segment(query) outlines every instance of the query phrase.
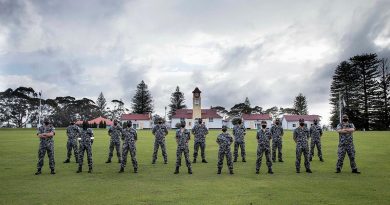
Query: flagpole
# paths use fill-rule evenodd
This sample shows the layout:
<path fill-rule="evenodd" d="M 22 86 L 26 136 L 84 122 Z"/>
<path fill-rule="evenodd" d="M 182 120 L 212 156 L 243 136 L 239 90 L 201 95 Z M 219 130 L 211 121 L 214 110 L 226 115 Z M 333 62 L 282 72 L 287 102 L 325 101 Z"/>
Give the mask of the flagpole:
<path fill-rule="evenodd" d="M 339 121 L 341 124 L 342 120 L 342 103 L 341 98 L 341 94 L 339 91 Z"/>
<path fill-rule="evenodd" d="M 42 111 L 41 106 L 41 99 L 42 91 L 40 91 L 39 94 L 39 99 L 40 97 L 39 102 L 39 112 L 38 123 L 38 127 L 42 126 L 41 125 L 41 115 Z"/>

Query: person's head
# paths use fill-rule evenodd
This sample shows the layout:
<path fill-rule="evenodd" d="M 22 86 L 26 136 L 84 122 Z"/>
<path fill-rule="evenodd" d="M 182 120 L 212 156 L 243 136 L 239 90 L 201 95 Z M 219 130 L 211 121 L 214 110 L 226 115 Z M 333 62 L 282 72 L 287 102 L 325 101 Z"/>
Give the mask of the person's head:
<path fill-rule="evenodd" d="M 186 124 L 186 122 L 185 121 L 181 121 L 180 126 L 181 128 L 185 128 Z"/>
<path fill-rule="evenodd" d="M 304 119 L 300 118 L 302 119 L 299 119 L 299 124 L 302 128 L 303 127 L 305 123 Z"/>
<path fill-rule="evenodd" d="M 118 125 L 118 120 L 116 118 L 113 123 L 115 127 L 116 126 Z"/>
<path fill-rule="evenodd" d="M 126 124 L 128 128 L 129 126 L 129 128 L 132 127 L 132 121 L 130 119 L 129 122 L 128 120 Z"/>
<path fill-rule="evenodd" d="M 225 126 L 222 126 L 222 132 L 226 132 L 227 130 L 227 126 L 223 125 Z"/>
<path fill-rule="evenodd" d="M 50 120 L 47 118 L 45 118 L 44 121 L 44 123 L 46 126 L 50 124 Z"/>
<path fill-rule="evenodd" d="M 202 122 L 202 118 L 199 118 L 198 121 L 198 122 L 201 126 Z"/>
<path fill-rule="evenodd" d="M 71 120 L 70 125 L 74 125 L 76 123 L 72 121 Z"/>
<path fill-rule="evenodd" d="M 318 124 L 318 120 L 316 119 L 315 118 L 313 122 L 315 126 L 316 125 Z"/>
<path fill-rule="evenodd" d="M 349 120 L 349 119 L 348 115 L 344 114 L 342 117 L 343 122 L 348 122 Z"/>
<path fill-rule="evenodd" d="M 84 120 L 82 126 L 82 127 L 85 131 L 89 126 L 88 121 Z"/>
<path fill-rule="evenodd" d="M 237 121 L 238 125 L 241 125 L 242 123 L 242 119 L 238 119 Z"/>
<path fill-rule="evenodd" d="M 275 121 L 275 124 L 278 125 L 280 124 L 280 119 L 278 117 Z"/>
<path fill-rule="evenodd" d="M 261 123 L 261 126 L 264 130 L 267 126 L 267 122 L 263 120 Z"/>
<path fill-rule="evenodd" d="M 158 124 L 162 124 L 163 122 L 163 121 L 160 117 L 158 120 Z"/>

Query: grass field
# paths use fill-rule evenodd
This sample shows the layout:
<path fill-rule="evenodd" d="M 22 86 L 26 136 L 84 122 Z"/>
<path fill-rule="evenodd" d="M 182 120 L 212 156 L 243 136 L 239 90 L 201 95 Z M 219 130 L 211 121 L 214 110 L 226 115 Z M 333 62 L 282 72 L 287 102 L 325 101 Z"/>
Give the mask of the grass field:
<path fill-rule="evenodd" d="M 295 174 L 295 149 L 291 132 L 287 132 L 284 137 L 284 163 L 274 163 L 273 168 L 275 175 L 266 174 L 265 158 L 259 175 L 255 175 L 256 143 L 254 131 L 249 131 L 246 138 L 247 144 L 247 160 L 246 164 L 240 161 L 234 164 L 235 175 L 229 175 L 225 164 L 222 175 L 216 175 L 217 151 L 216 136 L 219 131 L 210 131 L 207 140 L 206 155 L 209 164 L 193 163 L 193 175 L 187 175 L 186 166 L 182 166 L 180 175 L 173 175 L 176 160 L 174 135 L 172 130 L 167 137 L 168 155 L 168 164 L 164 166 L 160 151 L 157 163 L 152 166 L 151 161 L 153 142 L 153 137 L 150 131 L 139 131 L 139 139 L 137 145 L 137 156 L 139 164 L 139 173 L 133 174 L 130 159 L 124 174 L 118 174 L 119 163 L 106 164 L 109 138 L 106 134 L 106 130 L 95 129 L 95 142 L 93 146 L 94 174 L 89 174 L 85 171 L 81 174 L 76 174 L 77 166 L 72 157 L 72 163 L 66 165 L 62 163 L 66 156 L 66 138 L 64 129 L 57 129 L 55 140 L 56 175 L 49 175 L 48 160 L 46 156 L 42 175 L 38 176 L 33 175 L 36 170 L 37 152 L 39 141 L 35 136 L 35 131 L 31 129 L 0 129 L 0 204 L 390 204 L 390 169 L 389 156 L 390 132 L 356 132 L 354 138 L 356 150 L 356 162 L 362 175 L 352 175 L 347 157 L 341 174 L 334 174 L 337 157 L 337 148 L 338 138 L 335 132 L 325 132 L 322 143 L 325 162 L 321 163 L 316 156 L 311 164 L 312 174 L 303 173 Z M 194 153 L 191 141 L 190 146 L 190 154 Z"/>

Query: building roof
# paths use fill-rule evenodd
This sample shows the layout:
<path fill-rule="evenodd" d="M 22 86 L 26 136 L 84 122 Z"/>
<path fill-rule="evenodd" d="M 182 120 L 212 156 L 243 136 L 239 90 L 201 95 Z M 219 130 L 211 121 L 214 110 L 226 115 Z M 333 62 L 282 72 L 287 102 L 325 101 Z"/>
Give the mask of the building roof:
<path fill-rule="evenodd" d="M 99 124 L 101 122 L 106 122 L 106 125 L 110 126 L 114 123 L 111 120 L 104 118 L 100 116 L 101 117 L 96 118 L 87 122 L 90 124 L 95 124 L 93 123 Z M 77 121 L 76 124 L 81 124 L 84 122 L 82 121 Z"/>
<path fill-rule="evenodd" d="M 282 117 L 286 119 L 286 121 L 299 121 L 300 118 L 301 120 L 301 118 L 305 120 L 306 121 L 314 121 L 315 119 L 320 120 L 320 116 L 318 115 L 285 115 Z"/>
<path fill-rule="evenodd" d="M 197 86 L 192 93 L 201 93 L 201 92 Z"/>
<path fill-rule="evenodd" d="M 272 119 L 271 115 L 267 114 L 242 114 L 242 119 L 245 120 L 272 120 Z"/>
<path fill-rule="evenodd" d="M 191 109 L 178 109 L 180 110 L 176 110 L 175 114 L 171 117 L 174 118 L 179 118 L 192 119 L 193 114 L 193 110 Z M 216 110 L 212 109 L 201 109 L 201 117 L 202 119 L 211 118 L 222 118 L 217 112 Z"/>
<path fill-rule="evenodd" d="M 152 120 L 152 116 L 149 114 L 123 114 L 120 118 L 120 120 Z"/>

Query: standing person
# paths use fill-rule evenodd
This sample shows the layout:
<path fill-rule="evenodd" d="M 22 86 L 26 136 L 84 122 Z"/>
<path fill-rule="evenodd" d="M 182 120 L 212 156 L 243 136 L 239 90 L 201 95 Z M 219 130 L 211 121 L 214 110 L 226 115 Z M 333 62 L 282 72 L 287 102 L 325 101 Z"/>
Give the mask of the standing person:
<path fill-rule="evenodd" d="M 37 171 L 34 175 L 39 175 L 41 174 L 41 170 L 44 164 L 44 157 L 46 153 L 46 151 L 49 159 L 49 166 L 51 170 L 51 174 L 55 174 L 55 170 L 54 149 L 54 140 L 53 138 L 55 134 L 55 129 L 50 123 L 49 119 L 45 117 L 44 121 L 44 125 L 40 126 L 38 129 L 37 135 L 40 139 L 39 149 L 38 152 L 38 156 Z"/>
<path fill-rule="evenodd" d="M 205 140 L 207 133 L 208 135 L 208 130 L 206 126 L 202 123 L 202 118 L 198 119 L 198 123 L 192 128 L 192 132 L 194 135 L 194 151 L 193 155 L 194 159 L 193 158 L 193 163 L 196 163 L 196 159 L 198 155 L 198 152 L 200 146 L 201 151 L 202 163 L 208 163 L 205 158 L 205 149 L 206 145 Z"/>
<path fill-rule="evenodd" d="M 136 143 L 138 138 L 137 135 L 137 131 L 132 127 L 132 123 L 131 121 L 127 121 L 126 123 L 126 127 L 122 130 L 122 137 L 123 143 L 122 158 L 121 167 L 119 173 L 125 172 L 124 171 L 124 169 L 126 165 L 128 152 L 130 152 L 132 163 L 134 169 L 134 173 L 138 173 L 138 165 L 136 157 Z"/>
<path fill-rule="evenodd" d="M 344 121 L 337 126 L 337 131 L 339 134 L 338 156 L 338 160 L 336 166 L 336 173 L 340 173 L 342 168 L 345 155 L 347 152 L 350 161 L 350 165 L 352 170 L 352 173 L 358 174 L 362 173 L 358 171 L 357 166 L 355 162 L 355 150 L 353 140 L 353 134 L 352 134 L 355 130 L 353 123 L 350 123 L 347 115 L 343 115 L 342 120 Z"/>
<path fill-rule="evenodd" d="M 265 153 L 267 168 L 268 166 L 268 173 L 273 175 L 270 149 L 270 141 L 272 137 L 271 133 L 267 127 L 267 122 L 262 120 L 261 125 L 261 129 L 258 130 L 256 138 L 257 138 L 258 144 L 257 151 L 256 170 L 256 174 L 259 174 L 260 166 L 261 168 L 262 158 L 263 154 Z"/>
<path fill-rule="evenodd" d="M 237 124 L 233 127 L 234 145 L 234 162 L 237 162 L 238 154 L 238 150 L 240 147 L 241 151 L 242 162 L 246 162 L 246 156 L 245 145 L 245 141 L 246 129 L 244 125 L 242 125 L 242 120 L 240 119 L 239 118 Z"/>
<path fill-rule="evenodd" d="M 310 168 L 310 163 L 308 159 L 309 150 L 308 143 L 308 138 L 309 132 L 307 128 L 305 126 L 304 119 L 299 119 L 299 127 L 295 129 L 293 134 L 293 138 L 296 144 L 296 164 L 295 162 L 296 168 L 296 172 L 300 174 L 300 170 L 301 156 L 303 153 L 304 157 L 304 163 L 306 170 L 307 173 L 312 173 L 311 169 Z"/>
<path fill-rule="evenodd" d="M 84 152 L 88 153 L 87 154 L 87 158 L 89 169 L 88 173 L 92 173 L 93 166 L 92 155 L 92 145 L 94 140 L 94 136 L 93 132 L 91 128 L 88 128 L 89 125 L 87 121 L 83 121 L 82 128 L 79 140 L 80 147 L 79 152 L 79 161 L 78 159 L 79 165 L 77 173 L 81 173 L 82 171 L 83 160 L 84 156 Z"/>
<path fill-rule="evenodd" d="M 284 132 L 282 127 L 280 124 L 280 120 L 278 119 L 275 120 L 275 126 L 274 124 L 271 128 L 272 140 L 272 158 L 273 162 L 276 162 L 276 150 L 278 150 L 278 160 L 279 162 L 283 162 L 282 155 L 282 137 L 284 134 Z"/>
<path fill-rule="evenodd" d="M 159 147 L 161 147 L 162 153 L 162 155 L 164 159 L 164 164 L 167 164 L 168 160 L 167 159 L 166 146 L 165 141 L 165 137 L 168 133 L 168 131 L 167 127 L 163 124 L 163 120 L 161 119 L 162 118 L 158 119 L 158 124 L 153 128 L 152 132 L 155 137 L 154 149 L 152 159 L 152 164 L 156 164 L 155 163 L 157 159 L 157 154 Z"/>
<path fill-rule="evenodd" d="M 177 160 L 176 163 L 176 168 L 174 174 L 178 174 L 179 173 L 179 169 L 181 165 L 181 161 L 182 153 L 184 154 L 186 165 L 188 169 L 188 173 L 191 174 L 192 174 L 191 162 L 190 163 L 189 154 L 189 148 L 188 143 L 190 139 L 190 131 L 185 128 L 185 121 L 182 121 L 180 125 L 181 125 L 180 129 L 176 131 L 177 153 L 176 151 Z"/>
<path fill-rule="evenodd" d="M 70 161 L 71 153 L 73 148 L 74 153 L 75 161 L 77 164 L 78 162 L 78 148 L 77 139 L 80 134 L 80 128 L 73 122 L 72 121 L 68 127 L 67 126 L 66 133 L 68 137 L 67 146 L 67 159 L 63 162 L 65 163 L 69 163 Z"/>
<path fill-rule="evenodd" d="M 227 132 L 227 128 L 226 126 L 222 126 L 222 133 L 218 135 L 216 142 L 217 142 L 219 146 L 218 157 L 218 165 L 217 163 L 218 170 L 217 174 L 221 174 L 221 169 L 222 171 L 224 157 L 226 157 L 227 163 L 229 170 L 230 174 L 234 174 L 233 169 L 232 155 L 231 152 L 230 147 L 233 141 L 233 139 L 231 135 Z"/>
<path fill-rule="evenodd" d="M 106 163 L 111 163 L 111 160 L 113 156 L 114 147 L 115 147 L 117 156 L 118 158 L 118 163 L 121 163 L 120 143 L 120 141 L 122 133 L 122 128 L 119 124 L 118 120 L 114 120 L 114 122 L 113 126 L 109 128 L 108 133 L 110 137 L 109 153 L 108 160 L 107 159 Z"/>
<path fill-rule="evenodd" d="M 312 161 L 312 157 L 314 156 L 314 152 L 315 146 L 317 147 L 318 155 L 319 158 L 321 162 L 324 162 L 322 154 L 321 145 L 321 139 L 323 132 L 321 126 L 318 125 L 318 121 L 316 118 L 314 121 L 314 125 L 310 127 L 309 135 L 311 139 L 310 148 L 310 152 L 309 161 Z"/>

